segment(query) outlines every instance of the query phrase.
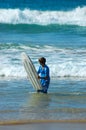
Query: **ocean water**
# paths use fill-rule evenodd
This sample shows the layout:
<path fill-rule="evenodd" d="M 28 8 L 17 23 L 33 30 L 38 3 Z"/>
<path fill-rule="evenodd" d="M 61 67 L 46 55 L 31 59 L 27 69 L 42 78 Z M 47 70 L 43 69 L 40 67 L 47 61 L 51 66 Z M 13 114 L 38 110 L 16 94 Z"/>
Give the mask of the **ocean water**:
<path fill-rule="evenodd" d="M 53 120 L 86 119 L 86 0 L 77 0 L 79 1 L 71 0 L 27 0 L 0 0 L 0 121 L 23 120 L 36 119 L 40 120 L 49 119 Z M 26 52 L 30 56 L 37 70 L 39 66 L 38 59 L 42 56 L 46 57 L 47 61 L 47 65 L 50 67 L 50 71 L 51 81 L 48 93 L 47 95 L 43 94 L 37 94 L 33 88 L 31 84 L 27 79 L 27 75 L 22 64 L 21 53 Z"/>

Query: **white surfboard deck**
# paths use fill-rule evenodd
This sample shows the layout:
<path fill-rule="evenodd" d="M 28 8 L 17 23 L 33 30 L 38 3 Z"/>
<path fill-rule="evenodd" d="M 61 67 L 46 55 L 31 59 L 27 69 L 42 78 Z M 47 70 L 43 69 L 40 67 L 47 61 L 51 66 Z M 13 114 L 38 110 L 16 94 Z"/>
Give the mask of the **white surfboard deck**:
<path fill-rule="evenodd" d="M 42 88 L 40 82 L 39 78 L 38 80 L 38 75 L 36 71 L 35 67 L 30 58 L 24 51 L 22 54 L 21 54 L 24 67 L 27 73 L 27 77 L 31 83 L 33 87 L 37 90 L 43 89 Z"/>

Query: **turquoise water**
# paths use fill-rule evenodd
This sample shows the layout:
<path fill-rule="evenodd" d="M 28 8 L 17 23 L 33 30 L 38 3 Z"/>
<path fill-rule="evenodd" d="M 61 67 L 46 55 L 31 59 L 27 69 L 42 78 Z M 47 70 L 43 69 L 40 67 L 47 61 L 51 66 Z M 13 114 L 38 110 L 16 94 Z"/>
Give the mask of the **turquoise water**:
<path fill-rule="evenodd" d="M 25 119 L 23 120 L 32 119 L 56 119 L 60 120 L 71 119 L 86 119 L 86 101 L 85 103 L 86 97 L 86 19 L 86 4 L 85 0 L 81 1 L 81 0 L 76 1 L 72 0 L 68 1 L 66 0 L 62 0 L 60 3 L 59 0 L 46 0 L 48 1 L 42 0 L 20 0 L 14 1 L 8 0 L 0 1 L 0 121 L 10 120 L 18 120 Z M 26 52 L 31 58 L 37 70 L 39 65 L 38 62 L 38 58 L 42 56 L 46 57 L 48 66 L 50 67 L 50 71 L 51 81 L 48 94 L 46 95 L 36 93 L 31 84 L 27 79 L 27 76 L 22 63 L 21 54 L 22 52 Z"/>
<path fill-rule="evenodd" d="M 49 92 L 46 96 L 46 94 L 40 94 L 34 93 L 34 90 L 29 82 L 25 79 L 20 80 L 16 79 L 12 79 L 10 80 L 0 80 L 0 85 L 1 83 L 0 90 L 0 121 L 22 120 L 35 119 L 41 120 L 42 119 L 63 120 L 68 119 L 66 120 L 73 119 L 85 119 L 86 115 L 85 116 L 86 110 L 86 104 L 85 102 L 86 98 L 86 94 L 85 87 L 86 81 L 82 80 L 62 79 L 57 80 L 53 79 L 50 86 Z"/>

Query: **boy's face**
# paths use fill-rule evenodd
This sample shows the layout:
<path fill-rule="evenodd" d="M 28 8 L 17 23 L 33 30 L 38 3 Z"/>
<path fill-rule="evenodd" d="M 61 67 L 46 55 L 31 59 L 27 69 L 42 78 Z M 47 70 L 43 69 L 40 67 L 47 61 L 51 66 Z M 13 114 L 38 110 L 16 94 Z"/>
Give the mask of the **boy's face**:
<path fill-rule="evenodd" d="M 39 61 L 40 65 L 44 66 L 45 64 Z"/>

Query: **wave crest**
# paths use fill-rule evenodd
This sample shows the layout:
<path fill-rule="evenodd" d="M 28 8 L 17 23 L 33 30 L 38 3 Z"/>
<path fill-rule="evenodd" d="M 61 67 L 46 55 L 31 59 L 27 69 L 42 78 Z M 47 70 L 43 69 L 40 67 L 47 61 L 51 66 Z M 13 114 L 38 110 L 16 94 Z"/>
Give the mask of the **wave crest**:
<path fill-rule="evenodd" d="M 32 24 L 43 25 L 56 24 L 65 25 L 63 24 L 69 25 L 73 25 L 86 26 L 86 6 L 82 7 L 83 8 L 79 7 L 78 7 L 70 11 L 42 11 L 34 10 L 26 9 L 22 10 L 18 9 L 0 9 L 0 23 L 13 24 Z"/>

